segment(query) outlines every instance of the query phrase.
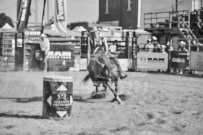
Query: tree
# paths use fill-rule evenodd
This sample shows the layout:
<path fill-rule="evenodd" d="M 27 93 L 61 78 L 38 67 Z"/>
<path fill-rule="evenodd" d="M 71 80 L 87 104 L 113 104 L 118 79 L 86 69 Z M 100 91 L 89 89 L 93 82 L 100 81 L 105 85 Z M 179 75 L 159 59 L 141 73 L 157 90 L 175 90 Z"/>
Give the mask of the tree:
<path fill-rule="evenodd" d="M 7 22 L 10 26 L 14 27 L 13 23 L 11 18 L 5 15 L 5 13 L 1 13 L 0 16 L 0 28 L 3 27 Z"/>

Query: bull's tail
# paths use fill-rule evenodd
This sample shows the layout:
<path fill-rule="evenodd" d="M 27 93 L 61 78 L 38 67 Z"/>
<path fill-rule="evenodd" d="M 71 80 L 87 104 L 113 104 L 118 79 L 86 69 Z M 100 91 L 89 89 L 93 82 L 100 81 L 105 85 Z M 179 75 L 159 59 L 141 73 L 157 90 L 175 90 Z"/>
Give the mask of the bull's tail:
<path fill-rule="evenodd" d="M 85 83 L 90 79 L 90 75 L 89 74 L 81 81 L 84 83 Z"/>

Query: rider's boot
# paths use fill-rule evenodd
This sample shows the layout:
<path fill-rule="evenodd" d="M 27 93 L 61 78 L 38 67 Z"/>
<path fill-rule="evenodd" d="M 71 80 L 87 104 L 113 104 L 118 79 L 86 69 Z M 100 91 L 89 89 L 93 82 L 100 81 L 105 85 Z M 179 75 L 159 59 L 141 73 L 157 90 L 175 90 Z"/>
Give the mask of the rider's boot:
<path fill-rule="evenodd" d="M 127 74 L 124 72 L 122 70 L 119 64 L 118 66 L 118 71 L 120 79 L 123 79 L 127 77 Z"/>
<path fill-rule="evenodd" d="M 124 72 L 120 70 L 119 71 L 119 75 L 120 79 L 123 79 L 127 77 L 127 74 Z"/>

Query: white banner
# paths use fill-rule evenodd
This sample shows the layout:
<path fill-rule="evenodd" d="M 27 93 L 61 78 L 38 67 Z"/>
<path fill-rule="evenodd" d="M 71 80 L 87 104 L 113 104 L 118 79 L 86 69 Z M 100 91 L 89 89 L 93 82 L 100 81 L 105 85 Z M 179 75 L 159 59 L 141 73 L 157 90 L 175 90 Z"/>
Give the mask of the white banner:
<path fill-rule="evenodd" d="M 190 59 L 190 69 L 192 70 L 203 71 L 203 53 L 201 52 L 191 52 Z"/>
<path fill-rule="evenodd" d="M 118 59 L 119 62 L 121 67 L 122 71 L 128 71 L 129 64 L 128 59 Z"/>
<path fill-rule="evenodd" d="M 137 55 L 137 68 L 142 70 L 151 71 L 159 71 L 157 70 L 166 71 L 168 68 L 168 54 L 166 53 L 161 53 L 145 52 L 139 52 Z"/>
<path fill-rule="evenodd" d="M 56 0 L 54 1 L 54 5 L 55 17 L 54 15 L 55 19 L 55 24 L 57 32 L 63 35 L 66 35 L 67 31 L 67 13 L 66 15 L 67 11 L 67 5 L 66 0 Z"/>

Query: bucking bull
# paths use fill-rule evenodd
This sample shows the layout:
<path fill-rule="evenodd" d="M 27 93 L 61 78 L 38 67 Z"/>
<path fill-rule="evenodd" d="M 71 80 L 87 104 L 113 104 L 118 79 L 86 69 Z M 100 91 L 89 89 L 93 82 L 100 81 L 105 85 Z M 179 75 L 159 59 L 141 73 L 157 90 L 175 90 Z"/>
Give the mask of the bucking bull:
<path fill-rule="evenodd" d="M 115 63 L 115 62 L 110 59 L 105 53 L 102 49 L 99 49 L 98 51 L 91 55 L 91 57 L 87 69 L 89 73 L 83 80 L 83 82 L 87 82 L 91 77 L 92 82 L 95 83 L 99 81 L 103 81 L 113 93 L 114 95 L 114 99 L 111 101 L 116 101 L 120 104 L 122 104 L 122 102 L 118 94 L 118 83 L 119 77 L 118 68 Z M 113 88 L 113 84 L 115 85 L 115 89 Z"/>

